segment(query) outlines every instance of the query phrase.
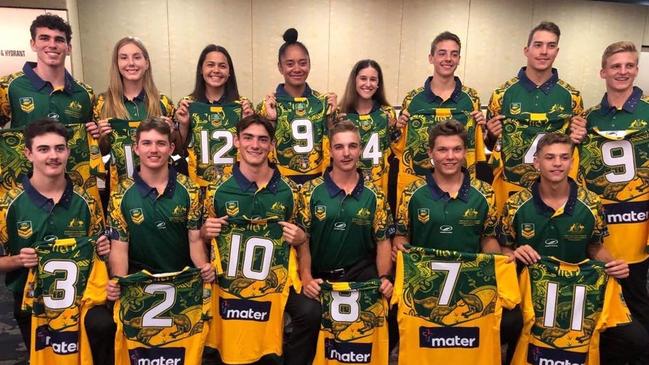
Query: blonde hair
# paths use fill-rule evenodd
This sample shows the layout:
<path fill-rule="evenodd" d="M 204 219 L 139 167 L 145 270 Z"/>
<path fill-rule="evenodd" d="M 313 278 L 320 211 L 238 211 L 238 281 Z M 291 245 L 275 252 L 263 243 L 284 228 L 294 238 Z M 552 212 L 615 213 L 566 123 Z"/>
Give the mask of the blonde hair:
<path fill-rule="evenodd" d="M 133 44 L 141 50 L 144 57 L 149 64 L 148 69 L 144 72 L 143 79 L 143 87 L 146 98 L 145 99 L 147 114 L 148 117 L 157 117 L 162 115 L 162 109 L 160 103 L 160 94 L 154 83 L 152 75 L 152 67 L 148 52 L 142 41 L 134 37 L 124 37 L 117 42 L 113 50 L 112 59 L 109 75 L 109 83 L 108 90 L 104 93 L 105 99 L 105 103 L 101 113 L 101 118 L 109 118 L 130 119 L 129 114 L 123 102 L 124 94 L 122 78 L 118 65 L 119 49 L 128 44 Z"/>
<path fill-rule="evenodd" d="M 619 53 L 628 52 L 634 53 L 636 56 L 636 62 L 638 61 L 639 55 L 636 47 L 634 43 L 629 41 L 620 41 L 611 44 L 607 46 L 602 56 L 601 65 L 602 69 L 606 67 L 607 59 L 615 54 Z"/>

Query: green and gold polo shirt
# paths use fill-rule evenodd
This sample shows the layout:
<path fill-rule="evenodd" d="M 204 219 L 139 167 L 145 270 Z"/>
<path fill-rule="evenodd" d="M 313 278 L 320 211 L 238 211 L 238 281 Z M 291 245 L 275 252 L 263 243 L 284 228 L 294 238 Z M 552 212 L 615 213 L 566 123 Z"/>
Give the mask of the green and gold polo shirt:
<path fill-rule="evenodd" d="M 198 101 L 190 97 L 184 98 L 191 101 L 188 109 L 190 124 L 190 135 L 188 147 L 188 168 L 190 179 L 202 187 L 206 187 L 209 182 L 215 181 L 218 175 L 230 172 L 237 156 L 237 150 L 234 146 L 234 137 L 236 133 L 236 126 L 242 116 L 242 99 L 229 102 L 221 102 L 209 103 Z"/>
<path fill-rule="evenodd" d="M 505 204 L 499 227 L 500 243 L 512 249 L 524 245 L 529 245 L 533 248 L 542 256 L 553 256 L 560 260 L 573 263 L 577 263 L 587 259 L 587 246 L 593 244 L 601 244 L 608 232 L 600 199 L 596 194 L 576 184 L 573 179 L 569 179 L 570 189 L 570 195 L 564 207 L 555 211 L 544 203 L 539 193 L 539 180 L 529 189 L 525 189 L 513 195 Z"/>
<path fill-rule="evenodd" d="M 432 76 L 425 81 L 423 87 L 415 89 L 408 93 L 403 102 L 402 109 L 410 112 L 410 118 L 406 126 L 402 129 L 400 137 L 393 147 L 394 153 L 400 161 L 399 168 L 400 192 L 417 176 L 424 177 L 432 167 L 427 151 L 430 128 L 436 124 L 450 119 L 454 119 L 462 123 L 466 128 L 468 137 L 467 154 L 467 165 L 471 168 L 476 161 L 485 160 L 482 131 L 471 116 L 471 112 L 480 110 L 480 101 L 477 91 L 462 84 L 459 78 L 455 76 L 455 89 L 449 98 L 445 100 L 431 91 Z"/>
<path fill-rule="evenodd" d="M 123 96 L 123 103 L 128 115 L 128 120 L 133 121 L 141 121 L 147 118 L 148 114 L 146 100 L 146 94 L 144 88 L 136 97 L 130 100 Z M 160 100 L 162 116 L 173 118 L 175 110 L 174 105 L 170 98 L 163 94 L 160 94 Z M 103 119 L 101 116 L 106 103 L 106 94 L 102 92 L 96 99 L 93 105 L 93 120 L 96 121 Z"/>
<path fill-rule="evenodd" d="M 394 109 L 390 106 L 383 106 L 375 102 L 369 114 L 360 114 L 353 112 L 346 113 L 346 118 L 352 121 L 358 127 L 363 148 L 359 163 L 365 177 L 371 179 L 371 181 L 382 189 L 385 194 L 388 190 L 389 158 L 392 152 L 391 145 L 390 120 L 396 120 L 396 115 Z"/>
<path fill-rule="evenodd" d="M 201 197 L 200 188 L 191 182 L 188 177 L 177 173 L 170 167 L 168 184 L 162 194 L 141 179 L 138 168 L 133 174 L 133 179 L 121 180 L 118 187 L 111 195 L 109 206 L 109 221 L 111 226 L 117 230 L 120 240 L 128 243 L 129 265 L 129 273 L 144 269 L 157 273 L 180 271 L 186 266 L 193 266 L 189 253 L 188 230 L 196 230 L 200 228 L 201 212 Z"/>
<path fill-rule="evenodd" d="M 353 191 L 349 195 L 330 178 L 331 167 L 322 176 L 309 182 L 303 186 L 301 193 L 300 213 L 298 217 L 298 223 L 310 234 L 310 249 L 312 260 L 312 272 L 315 273 L 349 267 L 361 260 L 375 256 L 377 242 L 388 239 L 390 235 L 394 233 L 393 222 L 385 194 L 372 183 L 363 179 L 362 171 L 358 171 L 359 179 Z"/>
<path fill-rule="evenodd" d="M 583 102 L 579 91 L 559 78 L 557 69 L 552 69 L 552 76 L 542 85 L 538 86 L 528 78 L 523 66 L 516 77 L 503 84 L 492 93 L 488 106 L 487 120 L 501 114 L 506 117 L 502 122 L 503 131 L 500 140 L 500 147 L 496 147 L 491 156 L 490 163 L 494 169 L 494 178 L 493 185 L 500 210 L 504 203 L 513 193 L 531 185 L 539 175 L 532 165 L 537 143 L 543 135 L 552 132 L 567 132 L 571 118 L 583 112 Z"/>
<path fill-rule="evenodd" d="M 66 176 L 67 184 L 63 194 L 57 203 L 38 192 L 31 183 L 30 175 L 23 175 L 22 183 L 0 195 L 0 240 L 6 255 L 18 255 L 22 248 L 31 247 L 47 238 L 76 238 L 96 236 L 102 233 L 104 227 L 103 214 L 100 207 L 93 198 L 80 187 L 73 184 L 70 178 Z M 23 268 L 6 273 L 6 285 L 13 293 L 21 294 L 23 290 L 27 276 L 28 270 Z"/>
<path fill-rule="evenodd" d="M 321 175 L 329 163 L 327 129 L 327 110 L 328 106 L 326 96 L 314 91 L 307 85 L 302 96 L 294 98 L 285 91 L 284 84 L 278 84 L 276 91 L 276 106 L 277 116 L 275 136 L 276 140 L 275 149 L 271 155 L 271 160 L 277 163 L 282 175 L 290 178 L 300 184 L 304 183 Z M 266 107 L 263 101 L 258 105 L 257 109 L 261 116 L 266 116 Z"/>
<path fill-rule="evenodd" d="M 587 136 L 578 147 L 580 164 L 579 179 L 587 188 L 600 196 L 603 204 L 610 235 L 604 239 L 604 245 L 614 257 L 633 263 L 645 260 L 648 255 L 646 238 L 649 231 L 649 170 L 649 97 L 645 96 L 640 88 L 635 87 L 632 93 L 620 109 L 610 105 L 605 94 L 600 104 L 586 111 L 587 127 Z"/>
<path fill-rule="evenodd" d="M 397 234 L 407 237 L 412 246 L 440 249 L 471 253 L 479 253 L 481 249 L 481 238 L 491 236 L 496 236 L 496 229 L 498 218 L 493 190 L 490 185 L 477 179 L 470 178 L 468 171 L 463 169 L 464 179 L 457 196 L 453 197 L 439 187 L 429 171 L 425 179 L 415 180 L 402 194 L 396 220 Z"/>
<path fill-rule="evenodd" d="M 7 76 L 0 78 L 0 125 L 5 125 L 11 121 L 11 128 L 21 128 L 35 120 L 47 117 L 57 120 L 64 124 L 79 123 L 85 123 L 92 120 L 92 106 L 94 95 L 92 88 L 76 80 L 66 70 L 65 75 L 65 85 L 63 89 L 54 89 L 50 83 L 40 78 L 34 71 L 37 63 L 31 62 L 26 62 L 22 70 Z"/>

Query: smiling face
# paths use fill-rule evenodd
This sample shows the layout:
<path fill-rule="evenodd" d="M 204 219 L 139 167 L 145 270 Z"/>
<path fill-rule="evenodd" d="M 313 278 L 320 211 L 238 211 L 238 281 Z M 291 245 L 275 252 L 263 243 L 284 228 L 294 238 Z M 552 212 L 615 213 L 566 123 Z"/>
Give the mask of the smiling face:
<path fill-rule="evenodd" d="M 527 58 L 527 67 L 538 72 L 542 72 L 552 68 L 552 66 L 558 54 L 559 50 L 558 43 L 560 38 L 555 34 L 545 30 L 537 30 L 533 35 L 530 44 L 524 48 L 524 53 Z"/>
<path fill-rule="evenodd" d="M 452 40 L 444 40 L 437 43 L 434 48 L 435 48 L 433 53 L 429 55 L 429 61 L 434 67 L 434 75 L 444 77 L 452 77 L 460 62 L 460 45 L 456 42 Z"/>
<path fill-rule="evenodd" d="M 600 77 L 605 80 L 606 84 L 607 90 L 611 91 L 622 92 L 628 91 L 633 88 L 634 82 L 638 74 L 638 57 L 637 53 L 631 52 L 620 52 L 607 57 L 605 65 L 600 72 Z"/>
<path fill-rule="evenodd" d="M 344 132 L 339 132 L 333 135 L 331 139 L 331 156 L 334 169 L 345 172 L 355 171 L 361 154 L 361 147 L 360 136 L 357 131 L 342 131 Z"/>
<path fill-rule="evenodd" d="M 553 183 L 559 183 L 566 180 L 572 163 L 571 145 L 564 143 L 554 143 L 545 146 L 538 152 L 534 159 L 534 166 L 539 172 L 541 176 L 541 180 Z"/>
<path fill-rule="evenodd" d="M 298 45 L 289 45 L 286 49 L 278 66 L 279 71 L 283 76 L 286 84 L 296 87 L 302 87 L 305 83 L 310 71 L 310 59 L 306 52 Z"/>
<path fill-rule="evenodd" d="M 62 176 L 66 170 L 67 160 L 69 156 L 70 152 L 64 137 L 55 133 L 46 133 L 33 138 L 31 148 L 25 148 L 24 152 L 28 160 L 32 163 L 34 174 L 38 176 L 45 176 L 51 178 Z"/>
<path fill-rule="evenodd" d="M 174 144 L 170 142 L 169 135 L 163 134 L 154 129 L 141 132 L 135 145 L 134 150 L 140 160 L 140 164 L 142 168 L 147 168 L 151 170 L 158 170 L 165 167 L 168 164 L 169 158 L 174 149 Z"/>
<path fill-rule="evenodd" d="M 119 48 L 117 55 L 117 63 L 120 74 L 124 80 L 134 81 L 138 81 L 143 79 L 145 73 L 149 68 L 149 62 L 146 58 L 143 51 L 135 43 L 127 43 Z"/>
<path fill-rule="evenodd" d="M 36 33 L 34 39 L 30 40 L 31 49 L 37 54 L 37 59 L 39 64 L 43 64 L 52 67 L 64 67 L 65 57 L 71 52 L 71 44 L 67 43 L 65 32 L 44 27 L 36 28 Z"/>
<path fill-rule="evenodd" d="M 435 172 L 445 176 L 451 176 L 460 174 L 466 157 L 466 150 L 463 139 L 458 135 L 440 135 L 435 138 L 434 145 L 427 151 L 433 163 Z"/>
<path fill-rule="evenodd" d="M 268 164 L 268 154 L 274 147 L 274 142 L 266 128 L 261 124 L 257 123 L 253 123 L 236 135 L 235 134 L 234 144 L 238 151 L 241 165 L 246 164 L 255 167 L 260 167 Z"/>
<path fill-rule="evenodd" d="M 226 83 L 230 75 L 230 68 L 226 57 L 222 52 L 214 51 L 207 54 L 202 65 L 202 74 L 207 88 L 221 89 Z"/>
<path fill-rule="evenodd" d="M 356 86 L 356 91 L 361 99 L 371 100 L 374 95 L 378 89 L 379 85 L 379 74 L 377 70 L 370 66 L 361 69 L 356 76 L 355 80 Z"/>

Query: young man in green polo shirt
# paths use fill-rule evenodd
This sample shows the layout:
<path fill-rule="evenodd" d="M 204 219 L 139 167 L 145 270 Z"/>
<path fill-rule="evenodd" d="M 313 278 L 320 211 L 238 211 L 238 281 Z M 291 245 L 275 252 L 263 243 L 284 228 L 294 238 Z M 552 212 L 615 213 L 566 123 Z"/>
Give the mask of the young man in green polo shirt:
<path fill-rule="evenodd" d="M 542 22 L 531 30 L 527 44 L 524 48 L 524 54 L 527 59 L 527 66 L 521 68 L 517 76 L 506 82 L 493 92 L 488 105 L 487 122 L 487 146 L 492 150 L 491 163 L 494 168 L 494 179 L 492 185 L 495 191 L 499 212 L 504 203 L 511 195 L 532 183 L 537 175 L 532 165 L 536 143 L 546 133 L 556 131 L 566 132 L 573 117 L 579 115 L 583 110 L 583 103 L 580 92 L 559 78 L 557 70 L 552 67 L 559 51 L 560 28 L 552 22 Z M 577 174 L 574 170 L 573 177 Z"/>
<path fill-rule="evenodd" d="M 57 120 L 64 124 L 79 123 L 85 123 L 87 128 L 97 129 L 97 133 L 92 136 L 98 138 L 98 128 L 91 122 L 94 93 L 90 87 L 76 80 L 65 70 L 65 60 L 71 51 L 71 41 L 72 31 L 70 25 L 57 15 L 47 13 L 39 16 L 34 20 L 30 27 L 31 39 L 30 43 L 32 50 L 37 54 L 37 63 L 26 62 L 21 71 L 0 78 L 0 125 L 4 126 L 11 122 L 11 128 L 21 128 L 35 120 L 46 117 Z"/>
<path fill-rule="evenodd" d="M 460 121 L 467 130 L 467 166 L 472 169 L 475 163 L 485 159 L 482 127 L 478 124 L 484 124 L 485 118 L 480 109 L 480 101 L 477 91 L 463 84 L 455 74 L 460 61 L 461 43 L 458 36 L 447 31 L 438 34 L 432 42 L 428 58 L 433 67 L 433 75 L 427 78 L 422 87 L 410 91 L 403 101 L 401 114 L 397 124 L 401 129 L 401 135 L 393 147 L 395 154 L 399 160 L 398 187 L 396 192 L 402 192 L 408 185 L 419 177 L 424 176 L 430 164 L 426 151 L 429 127 L 444 120 L 453 119 Z"/>
<path fill-rule="evenodd" d="M 308 242 L 298 247 L 299 273 L 303 285 L 301 293 L 291 292 L 286 309 L 293 320 L 294 330 L 284 344 L 285 364 L 304 364 L 311 362 L 314 358 L 321 317 L 319 296 L 322 281 L 363 281 L 379 277 L 382 282 L 380 290 L 384 296 L 390 297 L 393 289 L 391 279 L 390 235 L 393 231 L 391 214 L 384 193 L 373 184 L 364 180 L 362 173 L 357 167 L 362 149 L 359 132 L 352 121 L 338 121 L 329 130 L 331 165 L 322 176 L 305 184 L 301 193 L 301 211 L 297 221 L 306 231 L 309 237 Z"/>
<path fill-rule="evenodd" d="M 215 276 L 214 269 L 210 264 L 207 249 L 200 236 L 201 202 L 200 189 L 185 176 L 178 173 L 168 165 L 169 157 L 175 146 L 170 140 L 171 130 L 166 122 L 158 118 L 152 118 L 142 122 L 137 129 L 134 150 L 140 161 L 140 165 L 133 174 L 133 179 L 124 179 L 111 195 L 109 206 L 109 221 L 111 226 L 117 230 L 119 238 L 112 241 L 111 254 L 109 260 L 112 276 L 123 276 L 145 269 L 152 273 L 162 273 L 180 271 L 186 266 L 194 265 L 201 269 L 203 279 L 208 282 L 213 281 Z M 108 300 L 116 300 L 119 296 L 119 286 L 114 280 L 108 284 Z"/>
<path fill-rule="evenodd" d="M 504 253 L 526 265 L 536 263 L 542 256 L 553 256 L 560 260 L 572 263 L 578 263 L 589 258 L 605 262 L 607 274 L 618 279 L 625 279 L 629 274 L 629 266 L 624 260 L 613 257 L 602 243 L 608 232 L 600 199 L 596 194 L 576 184 L 567 174 L 571 170 L 573 146 L 570 137 L 562 133 L 548 133 L 540 139 L 537 145 L 534 164 L 540 175 L 539 179 L 529 188 L 516 193 L 506 202 L 502 215 L 499 229 Z M 645 363 L 647 358 L 642 354 L 649 345 L 649 337 L 641 324 L 634 320 L 631 324 L 607 330 L 602 334 L 601 357 L 603 364 L 621 364 L 635 359 Z"/>
<path fill-rule="evenodd" d="M 43 119 L 32 122 L 24 131 L 26 157 L 32 163 L 33 169 L 29 175 L 25 175 L 20 185 L 8 191 L 3 191 L 0 197 L 0 241 L 5 255 L 0 257 L 0 272 L 6 272 L 6 285 L 14 295 L 14 316 L 17 321 L 28 350 L 33 336 L 31 332 L 31 314 L 21 311 L 23 293 L 29 269 L 39 264 L 34 245 L 47 237 L 68 238 L 94 237 L 100 236 L 96 243 L 96 251 L 99 256 L 107 255 L 110 251 L 109 241 L 103 233 L 104 229 L 103 214 L 99 205 L 84 191 L 79 187 L 74 185 L 65 171 L 70 151 L 67 145 L 68 135 L 66 128 L 55 120 Z M 92 352 L 96 363 L 112 363 L 113 348 L 110 333 L 114 332 L 111 315 L 104 306 L 96 306 L 89 311 L 84 324 L 89 335 Z"/>
<path fill-rule="evenodd" d="M 404 245 L 408 243 L 415 246 L 473 253 L 501 253 L 496 236 L 496 228 L 498 221 L 494 192 L 489 184 L 472 177 L 464 166 L 467 152 L 467 132 L 460 122 L 453 120 L 447 120 L 436 125 L 431 129 L 428 144 L 428 154 L 434 168 L 426 174 L 425 178 L 418 179 L 406 187 L 402 194 L 396 220 L 396 234 L 393 241 L 393 258 L 398 250 L 404 250 Z M 522 325 L 522 318 L 520 310 L 503 310 L 503 319 L 501 323 L 501 343 L 508 343 L 507 361 L 512 358 Z"/>

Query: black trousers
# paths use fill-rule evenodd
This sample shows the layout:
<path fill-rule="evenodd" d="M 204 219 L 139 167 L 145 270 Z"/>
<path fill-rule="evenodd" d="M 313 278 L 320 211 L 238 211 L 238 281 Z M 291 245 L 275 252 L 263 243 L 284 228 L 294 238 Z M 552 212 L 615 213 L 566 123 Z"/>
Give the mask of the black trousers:
<path fill-rule="evenodd" d="M 503 308 L 502 317 L 500 327 L 500 339 L 501 345 L 507 345 L 507 349 L 505 357 L 503 360 L 503 364 L 510 364 L 512 360 L 517 344 L 518 340 L 520 337 L 523 325 L 523 317 L 519 306 L 517 306 L 510 310 Z"/>
<path fill-rule="evenodd" d="M 104 305 L 92 307 L 87 313 L 84 322 L 91 349 L 94 364 L 99 365 L 114 365 L 114 342 L 116 327 L 112 318 L 112 312 Z M 31 332 L 31 313 L 21 311 L 22 295 L 14 295 L 14 317 L 18 324 L 22 336 L 28 352 L 29 352 L 32 335 Z"/>
<path fill-rule="evenodd" d="M 321 303 L 317 300 L 311 299 L 303 294 L 299 294 L 291 289 L 285 310 L 291 317 L 293 326 L 293 330 L 286 340 L 283 347 L 285 365 L 307 365 L 312 363 L 316 350 L 318 334 L 320 328 L 321 316 Z M 340 281 L 365 281 L 379 277 L 375 265 L 367 265 L 361 269 L 352 271 L 342 277 Z"/>

